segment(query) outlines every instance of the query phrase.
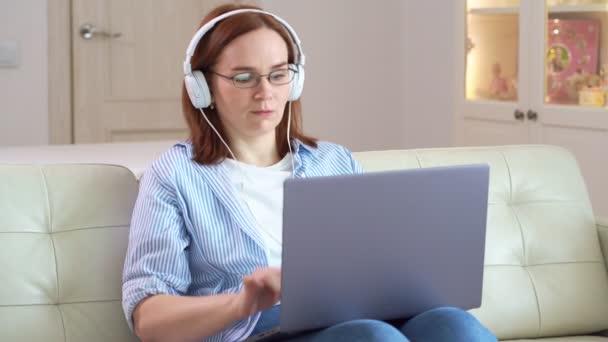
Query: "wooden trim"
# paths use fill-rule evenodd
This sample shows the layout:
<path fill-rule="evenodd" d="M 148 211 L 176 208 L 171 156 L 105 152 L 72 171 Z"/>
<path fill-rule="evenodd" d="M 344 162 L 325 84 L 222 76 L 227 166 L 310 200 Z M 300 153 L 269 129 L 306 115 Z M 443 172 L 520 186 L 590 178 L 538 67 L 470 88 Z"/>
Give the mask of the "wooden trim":
<path fill-rule="evenodd" d="M 47 5 L 48 23 L 48 96 L 49 122 L 49 144 L 70 144 L 74 142 L 73 133 L 72 90 L 72 56 L 71 31 L 72 27 L 71 12 L 71 0 L 54 0 Z"/>

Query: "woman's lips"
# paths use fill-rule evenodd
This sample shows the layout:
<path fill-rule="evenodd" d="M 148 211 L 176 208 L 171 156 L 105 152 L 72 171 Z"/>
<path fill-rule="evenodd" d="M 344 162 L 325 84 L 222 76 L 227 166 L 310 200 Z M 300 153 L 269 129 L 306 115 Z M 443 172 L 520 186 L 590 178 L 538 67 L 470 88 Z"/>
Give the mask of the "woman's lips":
<path fill-rule="evenodd" d="M 253 111 L 254 114 L 261 116 L 269 116 L 274 112 L 271 110 L 260 110 L 258 111 Z"/>

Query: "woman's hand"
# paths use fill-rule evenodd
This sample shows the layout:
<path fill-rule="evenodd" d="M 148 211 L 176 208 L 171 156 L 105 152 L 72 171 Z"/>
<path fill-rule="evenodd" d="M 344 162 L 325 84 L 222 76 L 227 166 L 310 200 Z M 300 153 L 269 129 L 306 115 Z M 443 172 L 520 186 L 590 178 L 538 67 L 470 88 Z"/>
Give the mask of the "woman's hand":
<path fill-rule="evenodd" d="M 244 319 L 260 311 L 263 311 L 272 307 L 279 301 L 281 292 L 281 272 L 280 268 L 270 267 L 255 270 L 252 274 L 248 275 L 243 278 L 243 288 L 236 296 L 232 302 L 234 308 L 239 318 Z"/>

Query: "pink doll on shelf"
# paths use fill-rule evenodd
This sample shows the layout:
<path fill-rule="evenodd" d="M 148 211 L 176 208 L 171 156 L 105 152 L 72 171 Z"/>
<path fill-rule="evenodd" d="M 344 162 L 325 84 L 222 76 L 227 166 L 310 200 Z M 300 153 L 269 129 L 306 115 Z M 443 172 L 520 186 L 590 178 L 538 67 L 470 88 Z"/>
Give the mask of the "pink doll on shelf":
<path fill-rule="evenodd" d="M 501 76 L 502 69 L 499 62 L 493 64 L 492 68 L 493 78 L 491 82 L 489 91 L 491 96 L 497 98 L 503 98 L 509 95 L 509 87 L 507 79 Z"/>

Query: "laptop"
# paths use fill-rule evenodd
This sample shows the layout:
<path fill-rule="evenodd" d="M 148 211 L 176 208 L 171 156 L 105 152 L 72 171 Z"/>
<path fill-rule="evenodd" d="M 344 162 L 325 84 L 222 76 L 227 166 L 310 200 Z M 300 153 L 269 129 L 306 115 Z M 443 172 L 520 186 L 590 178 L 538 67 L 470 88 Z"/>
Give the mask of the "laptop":
<path fill-rule="evenodd" d="M 468 309 L 480 307 L 481 303 L 488 197 L 489 166 L 485 164 L 466 165 L 366 173 L 362 174 L 295 179 L 288 179 L 284 185 L 282 288 L 279 326 L 251 337 L 246 341 L 274 341 L 355 319 L 375 319 L 382 320 L 405 319 L 436 307 L 450 306 Z"/>

